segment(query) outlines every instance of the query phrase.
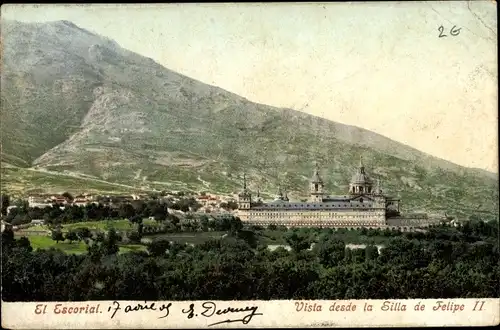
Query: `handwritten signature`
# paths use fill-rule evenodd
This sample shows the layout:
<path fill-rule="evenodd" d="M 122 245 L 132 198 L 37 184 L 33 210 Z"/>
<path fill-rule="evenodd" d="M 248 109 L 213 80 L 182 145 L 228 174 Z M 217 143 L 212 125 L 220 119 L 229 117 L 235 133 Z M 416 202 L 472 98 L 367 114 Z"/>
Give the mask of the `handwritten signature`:
<path fill-rule="evenodd" d="M 254 316 L 263 315 L 262 313 L 257 313 L 258 306 L 247 306 L 243 308 L 236 308 L 228 307 L 224 309 L 217 309 L 215 302 L 204 302 L 201 307 L 205 310 L 200 314 L 206 317 L 210 317 L 214 315 L 222 315 L 230 313 L 237 313 L 250 312 L 242 318 L 236 319 L 228 319 L 210 324 L 207 326 L 212 326 L 225 323 L 229 323 L 240 322 L 246 325 L 251 321 Z"/>

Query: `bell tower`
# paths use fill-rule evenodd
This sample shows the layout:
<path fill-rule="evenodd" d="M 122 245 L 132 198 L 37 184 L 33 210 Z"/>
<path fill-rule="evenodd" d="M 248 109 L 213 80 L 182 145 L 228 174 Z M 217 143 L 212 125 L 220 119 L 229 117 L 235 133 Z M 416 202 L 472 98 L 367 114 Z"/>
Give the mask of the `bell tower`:
<path fill-rule="evenodd" d="M 324 185 L 323 181 L 319 175 L 319 173 L 318 164 L 316 163 L 312 178 L 311 177 L 310 184 L 310 200 L 314 202 L 321 202 L 323 201 L 324 189 Z"/>
<path fill-rule="evenodd" d="M 244 174 L 243 177 L 243 190 L 238 195 L 238 209 L 243 210 L 249 210 L 251 207 L 251 193 L 248 191 L 246 181 L 246 174 Z"/>

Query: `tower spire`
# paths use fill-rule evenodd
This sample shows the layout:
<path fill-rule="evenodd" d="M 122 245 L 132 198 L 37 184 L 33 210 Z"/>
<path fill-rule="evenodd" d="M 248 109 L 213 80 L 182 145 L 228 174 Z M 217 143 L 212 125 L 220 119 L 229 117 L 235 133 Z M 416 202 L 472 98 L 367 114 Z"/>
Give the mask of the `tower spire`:
<path fill-rule="evenodd" d="M 359 172 L 363 174 L 365 174 L 365 170 L 363 162 L 362 156 L 360 156 L 359 165 Z"/>
<path fill-rule="evenodd" d="M 375 190 L 375 194 L 381 194 L 382 190 L 381 192 L 380 181 L 380 180 L 381 179 L 377 178 Z"/>
<path fill-rule="evenodd" d="M 311 177 L 311 182 L 314 183 L 322 183 L 322 180 L 320 176 L 319 175 L 319 166 L 317 161 L 315 161 L 315 165 L 312 178 Z"/>
<path fill-rule="evenodd" d="M 247 189 L 246 180 L 246 173 L 244 173 L 243 176 L 243 188 L 246 192 Z"/>

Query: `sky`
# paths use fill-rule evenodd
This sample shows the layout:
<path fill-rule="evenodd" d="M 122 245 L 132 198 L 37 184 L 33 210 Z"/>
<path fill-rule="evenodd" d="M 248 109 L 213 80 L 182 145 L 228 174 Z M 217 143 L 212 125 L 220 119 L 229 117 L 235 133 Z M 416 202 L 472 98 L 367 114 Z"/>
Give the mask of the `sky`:
<path fill-rule="evenodd" d="M 68 20 L 83 28 L 113 39 L 122 47 L 151 58 L 168 68 L 206 83 L 215 85 L 259 103 L 295 109 L 342 123 L 368 129 L 430 154 L 464 166 L 482 168 L 498 174 L 498 90 L 496 1 L 446 2 L 398 2 L 287 4 L 186 4 L 150 5 L 3 5 L 2 18 L 33 22 Z"/>

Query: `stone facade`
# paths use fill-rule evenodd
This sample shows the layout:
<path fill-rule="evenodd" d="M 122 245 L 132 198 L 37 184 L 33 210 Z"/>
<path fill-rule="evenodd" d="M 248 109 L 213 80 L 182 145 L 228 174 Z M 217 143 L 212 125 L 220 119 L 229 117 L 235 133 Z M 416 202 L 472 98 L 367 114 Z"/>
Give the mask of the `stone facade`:
<path fill-rule="evenodd" d="M 309 185 L 310 195 L 309 200 L 305 202 L 298 202 L 290 201 L 280 188 L 274 201 L 263 202 L 258 198 L 253 201 L 251 193 L 247 188 L 246 177 L 244 177 L 243 190 L 238 196 L 238 207 L 237 216 L 246 224 L 265 226 L 272 224 L 290 227 L 339 227 L 354 228 L 358 227 L 377 228 L 391 227 L 398 225 L 416 227 L 429 225 L 430 220 L 425 217 L 408 219 L 399 217 L 399 200 L 384 195 L 380 187 L 380 183 L 378 179 L 375 185 L 365 172 L 364 166 L 361 161 L 358 169 L 351 179 L 348 194 L 341 196 L 330 196 L 325 193 L 323 181 L 316 166 Z"/>

